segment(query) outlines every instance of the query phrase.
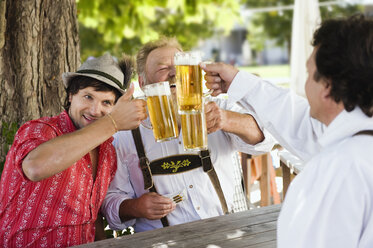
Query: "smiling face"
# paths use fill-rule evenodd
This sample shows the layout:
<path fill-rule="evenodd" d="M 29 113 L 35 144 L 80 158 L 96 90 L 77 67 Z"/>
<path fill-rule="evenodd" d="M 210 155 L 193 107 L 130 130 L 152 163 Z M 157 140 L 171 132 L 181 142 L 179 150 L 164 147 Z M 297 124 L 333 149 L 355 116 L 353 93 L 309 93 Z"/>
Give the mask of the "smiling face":
<path fill-rule="evenodd" d="M 174 111 L 177 113 L 177 109 L 176 90 L 175 80 L 176 70 L 174 64 L 174 54 L 180 51 L 179 49 L 173 46 L 166 46 L 157 48 L 150 52 L 146 60 L 145 67 L 145 75 L 146 79 L 145 80 L 138 78 L 141 86 L 155 83 L 164 81 L 168 81 L 171 86 L 171 98 L 173 102 Z M 178 124 L 180 122 L 178 114 Z"/>
<path fill-rule="evenodd" d="M 180 50 L 176 49 L 178 48 L 167 46 L 155 49 L 151 52 L 149 54 L 146 61 L 145 68 L 145 73 L 146 79 L 144 84 L 149 84 L 164 81 L 169 81 L 170 84 L 174 83 L 175 79 L 175 72 L 176 74 L 174 63 L 174 54 Z"/>
<path fill-rule="evenodd" d="M 77 129 L 83 128 L 89 124 L 111 112 L 112 108 L 114 107 L 115 101 L 115 96 L 114 92 L 110 91 L 96 91 L 94 87 L 88 87 L 81 89 L 75 94 L 69 96 L 69 100 L 71 104 L 69 110 L 69 115 Z"/>

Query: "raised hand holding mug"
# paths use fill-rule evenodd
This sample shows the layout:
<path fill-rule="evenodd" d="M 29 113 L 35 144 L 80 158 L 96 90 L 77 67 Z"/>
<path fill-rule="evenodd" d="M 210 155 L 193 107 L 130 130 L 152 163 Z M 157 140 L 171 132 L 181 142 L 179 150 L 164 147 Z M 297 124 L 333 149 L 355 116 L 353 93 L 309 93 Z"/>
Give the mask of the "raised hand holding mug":
<path fill-rule="evenodd" d="M 168 81 L 145 85 L 143 88 L 144 93 L 146 97 L 147 106 L 149 114 L 150 122 L 151 122 L 154 136 L 157 142 L 167 141 L 178 137 L 179 133 L 177 122 L 177 118 L 175 110 L 171 96 L 170 86 Z"/>
<path fill-rule="evenodd" d="M 176 52 L 174 58 L 174 62 L 176 69 L 176 81 L 177 93 L 178 113 L 180 114 L 182 134 L 184 149 L 194 151 L 203 150 L 207 149 L 208 144 L 207 139 L 207 131 L 204 111 L 203 76 L 201 67 L 199 65 L 202 61 L 202 57 L 200 52 Z"/>

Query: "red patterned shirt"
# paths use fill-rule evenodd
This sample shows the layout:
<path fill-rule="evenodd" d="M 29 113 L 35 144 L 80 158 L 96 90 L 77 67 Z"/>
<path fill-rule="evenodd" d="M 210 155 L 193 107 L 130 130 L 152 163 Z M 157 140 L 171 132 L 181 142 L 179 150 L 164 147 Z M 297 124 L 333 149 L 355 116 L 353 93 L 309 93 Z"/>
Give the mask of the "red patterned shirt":
<path fill-rule="evenodd" d="M 22 162 L 28 153 L 41 144 L 56 137 L 76 130 L 66 111 L 55 117 L 47 117 L 25 123 L 18 131 L 13 144 L 7 156 L 0 184 L 0 247 L 63 247 L 77 245 L 94 241 L 95 228 L 94 224 L 96 217 L 109 185 L 116 171 L 116 157 L 111 138 L 99 146 L 99 158 L 95 182 L 92 176 L 90 155 L 86 155 L 67 169 L 53 176 L 38 182 L 32 182 L 25 177 L 22 170 Z"/>

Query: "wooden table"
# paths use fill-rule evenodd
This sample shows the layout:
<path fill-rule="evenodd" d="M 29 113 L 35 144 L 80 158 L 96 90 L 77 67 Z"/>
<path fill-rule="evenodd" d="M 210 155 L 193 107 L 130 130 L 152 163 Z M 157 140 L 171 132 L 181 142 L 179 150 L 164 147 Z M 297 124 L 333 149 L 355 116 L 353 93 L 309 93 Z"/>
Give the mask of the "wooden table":
<path fill-rule="evenodd" d="M 265 248 L 276 248 L 276 225 L 281 205 L 272 205 L 274 206 L 265 207 L 197 221 L 159 229 L 125 236 L 115 239 L 110 239 L 79 246 L 80 247 L 137 247 L 142 248 L 147 247 L 156 248 L 183 247 L 220 248 L 227 247 L 232 248 L 241 247 L 252 248 L 256 247 Z"/>

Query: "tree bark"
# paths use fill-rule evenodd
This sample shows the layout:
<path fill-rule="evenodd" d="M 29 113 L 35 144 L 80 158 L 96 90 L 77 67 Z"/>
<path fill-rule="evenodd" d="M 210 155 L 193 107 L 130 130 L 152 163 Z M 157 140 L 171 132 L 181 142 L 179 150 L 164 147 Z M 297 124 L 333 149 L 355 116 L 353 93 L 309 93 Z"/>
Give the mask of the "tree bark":
<path fill-rule="evenodd" d="M 8 147 L 4 136 L 3 127 L 12 123 L 16 123 L 18 127 L 27 121 L 44 116 L 52 116 L 63 110 L 62 106 L 65 95 L 61 74 L 66 71 L 75 71 L 80 63 L 78 28 L 76 12 L 76 3 L 72 0 L 0 0 L 0 120 L 1 136 L 0 163 L 4 160 Z"/>

